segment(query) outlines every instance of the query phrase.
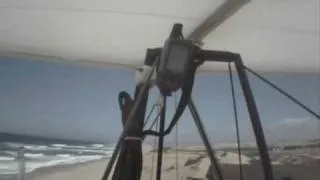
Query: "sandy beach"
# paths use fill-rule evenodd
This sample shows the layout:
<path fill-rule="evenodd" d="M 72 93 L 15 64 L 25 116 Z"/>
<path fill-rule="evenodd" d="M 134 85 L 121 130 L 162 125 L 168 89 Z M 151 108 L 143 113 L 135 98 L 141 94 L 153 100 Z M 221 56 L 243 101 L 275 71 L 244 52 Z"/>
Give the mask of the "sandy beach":
<path fill-rule="evenodd" d="M 210 163 L 209 159 L 204 150 L 200 148 L 189 147 L 177 150 L 173 149 L 166 149 L 163 156 L 162 179 L 167 180 L 202 180 L 206 179 L 206 173 Z M 55 167 L 38 169 L 35 171 L 27 175 L 26 180 L 100 180 L 104 171 L 108 160 L 106 159 L 73 165 L 59 166 Z M 273 163 L 274 174 L 277 180 L 281 180 L 285 177 L 292 177 L 292 180 L 316 180 L 320 175 L 319 170 L 320 164 L 319 160 L 301 165 L 293 165 Z M 238 155 L 237 153 L 229 151 L 217 151 L 216 156 L 218 157 L 225 180 L 240 180 L 239 174 Z M 263 180 L 262 168 L 261 168 L 259 160 L 242 154 L 242 158 L 245 180 Z M 144 152 L 144 162 L 143 167 L 142 180 L 151 180 L 156 178 L 156 153 L 149 150 Z"/>

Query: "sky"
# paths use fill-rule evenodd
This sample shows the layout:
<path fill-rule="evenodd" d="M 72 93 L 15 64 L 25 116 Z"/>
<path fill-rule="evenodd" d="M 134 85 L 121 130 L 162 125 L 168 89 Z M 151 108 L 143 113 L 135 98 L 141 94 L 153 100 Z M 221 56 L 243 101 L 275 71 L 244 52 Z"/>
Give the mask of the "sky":
<path fill-rule="evenodd" d="M 135 87 L 134 77 L 135 73 L 131 70 L 108 67 L 91 67 L 77 66 L 21 59 L 17 59 L 0 57 L 0 132 L 5 132 L 59 138 L 102 142 L 116 139 L 122 130 L 121 119 L 117 97 L 119 92 L 124 90 L 132 95 Z M 264 129 L 268 142 L 320 138 L 320 121 L 256 78 L 249 76 L 250 82 L 253 90 Z M 230 86 L 228 77 L 226 73 L 197 74 L 193 91 L 193 98 L 209 136 L 214 142 L 235 142 L 235 129 Z M 265 74 L 266 77 L 316 112 L 320 115 L 320 74 Z M 252 129 L 248 115 L 245 102 L 236 76 L 234 76 L 236 81 L 235 85 L 241 137 L 244 142 L 253 140 Z M 177 130 L 179 142 L 194 143 L 200 142 L 198 133 L 190 114 L 187 110 L 179 121 Z M 174 112 L 174 98 L 168 98 L 167 125 L 171 119 Z M 159 95 L 157 89 L 152 88 L 148 107 L 150 108 Z M 166 140 L 174 142 L 176 128 Z"/>

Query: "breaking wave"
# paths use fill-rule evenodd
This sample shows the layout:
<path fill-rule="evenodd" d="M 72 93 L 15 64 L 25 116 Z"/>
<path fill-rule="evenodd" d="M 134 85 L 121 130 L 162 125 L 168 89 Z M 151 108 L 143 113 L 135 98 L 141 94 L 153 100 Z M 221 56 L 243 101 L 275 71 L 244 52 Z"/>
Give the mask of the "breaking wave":
<path fill-rule="evenodd" d="M 110 156 L 113 150 L 113 145 L 93 144 L 71 144 L 63 143 L 59 144 L 55 143 L 51 144 L 39 144 L 21 143 L 5 142 L 0 145 L 0 180 L 2 175 L 9 175 L 18 173 L 18 163 L 21 162 L 19 158 L 17 158 L 18 151 L 21 151 L 21 147 L 24 147 L 24 160 L 26 168 L 26 173 L 31 172 L 39 168 L 46 167 L 61 165 L 68 165 L 80 163 L 97 160 Z"/>

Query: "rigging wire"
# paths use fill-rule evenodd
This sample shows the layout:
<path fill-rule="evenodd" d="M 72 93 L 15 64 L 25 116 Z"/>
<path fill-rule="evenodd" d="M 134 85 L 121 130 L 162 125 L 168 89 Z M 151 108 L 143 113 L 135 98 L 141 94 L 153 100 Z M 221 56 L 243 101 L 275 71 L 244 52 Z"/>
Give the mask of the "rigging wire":
<path fill-rule="evenodd" d="M 154 179 L 153 178 L 154 168 L 154 162 L 155 154 L 153 151 L 152 155 L 152 159 L 151 163 L 152 163 L 150 176 L 150 180 Z M 155 150 L 157 139 L 156 135 L 154 138 L 153 147 Z M 158 129 L 158 119 L 156 122 L 155 128 Z"/>
<path fill-rule="evenodd" d="M 159 106 L 155 106 L 153 107 L 158 107 L 158 111 L 157 115 L 152 124 L 150 128 L 151 130 L 155 124 L 155 129 L 158 129 L 158 125 L 159 121 L 158 122 L 160 115 L 161 109 L 161 105 L 160 103 L 156 104 Z M 154 179 L 153 178 L 154 168 L 154 162 L 155 154 L 153 151 L 152 155 L 152 159 L 151 163 L 152 163 L 150 176 L 150 180 Z M 154 138 L 153 147 L 155 150 L 157 139 L 156 135 Z"/>
<path fill-rule="evenodd" d="M 288 98 L 295 103 L 305 110 L 309 112 L 311 114 L 318 118 L 320 121 L 320 115 L 316 113 L 306 106 L 289 94 L 274 84 L 270 81 L 265 78 L 257 73 L 251 69 L 245 66 L 244 67 L 245 69 L 256 77 L 272 87 Z"/>
<path fill-rule="evenodd" d="M 242 159 L 241 155 L 243 154 L 241 152 L 240 137 L 238 115 L 236 99 L 235 95 L 234 84 L 232 72 L 232 68 L 230 63 L 228 63 L 228 67 L 229 77 L 231 89 L 233 105 L 234 115 L 235 122 L 236 128 L 237 147 L 238 152 L 239 170 L 240 176 L 240 180 L 243 180 L 244 178 L 243 170 Z"/>
<path fill-rule="evenodd" d="M 176 151 L 175 149 L 176 153 L 175 151 L 176 155 L 176 179 L 178 180 L 179 178 L 179 161 L 178 146 L 178 123 L 177 121 L 176 127 L 175 142 L 176 142 L 175 146 L 177 147 L 175 147 Z M 177 100 L 177 94 L 175 91 L 174 96 L 175 110 L 177 110 L 178 103 Z"/>
<path fill-rule="evenodd" d="M 157 180 L 161 180 L 161 176 L 163 160 L 163 151 L 164 139 L 164 135 L 161 135 L 158 139 L 157 161 L 157 165 L 156 178 Z M 167 97 L 163 95 L 162 96 L 162 103 L 160 117 L 159 128 L 159 132 L 162 134 L 164 134 L 165 129 L 165 125 L 166 109 L 166 104 Z"/>
<path fill-rule="evenodd" d="M 150 112 L 149 113 L 144 124 L 144 128 L 145 126 L 148 122 L 150 119 L 152 113 L 157 106 L 158 108 L 158 112 L 156 116 L 153 120 L 148 130 L 152 130 L 154 125 L 156 124 L 160 115 L 160 112 L 159 107 L 161 110 L 161 102 L 159 98 L 158 102 L 153 105 Z"/>
<path fill-rule="evenodd" d="M 144 126 L 148 123 L 152 114 L 152 113 L 157 106 L 160 106 L 158 105 L 160 104 L 157 103 L 153 104 L 153 105 L 150 111 L 147 116 L 145 121 Z"/>
<path fill-rule="evenodd" d="M 318 103 L 319 109 L 318 113 L 320 114 L 320 91 L 317 92 L 319 92 Z M 319 120 L 318 127 L 318 137 L 320 140 L 320 122 Z M 318 87 L 320 90 L 320 73 L 319 71 L 318 78 Z M 319 148 L 320 150 L 320 147 Z"/>
<path fill-rule="evenodd" d="M 160 118 L 160 113 L 159 111 L 156 117 L 155 117 L 151 125 L 150 124 L 150 128 L 147 130 L 152 130 L 154 125 L 157 123 L 159 116 Z"/>
<path fill-rule="evenodd" d="M 147 117 L 147 119 L 145 125 L 147 124 L 147 121 L 149 121 L 150 115 L 155 108 L 158 107 L 158 111 L 157 115 L 154 119 L 151 125 L 150 126 L 149 130 L 152 130 L 154 126 L 156 126 L 155 129 L 158 129 L 158 124 L 161 111 L 162 105 L 161 107 L 161 103 L 156 103 L 158 104 L 154 104 L 151 110 L 151 111 Z M 178 123 L 176 126 L 175 142 L 176 150 L 175 155 L 176 153 L 176 176 L 178 180 L 179 174 L 179 163 L 178 146 Z M 153 177 L 154 161 L 154 156 L 155 154 L 153 152 L 152 159 L 152 163 L 150 179 L 154 178 Z M 177 96 L 175 92 L 174 98 L 175 108 L 177 108 L 178 104 L 177 100 Z M 153 145 L 155 148 L 156 138 L 157 138 L 155 135 L 154 139 L 154 143 Z"/>

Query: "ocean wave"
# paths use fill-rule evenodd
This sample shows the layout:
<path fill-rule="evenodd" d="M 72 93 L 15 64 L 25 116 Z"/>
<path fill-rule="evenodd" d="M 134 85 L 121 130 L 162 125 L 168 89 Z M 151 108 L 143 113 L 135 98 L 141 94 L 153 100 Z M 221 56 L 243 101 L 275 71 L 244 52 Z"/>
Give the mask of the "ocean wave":
<path fill-rule="evenodd" d="M 30 150 L 47 150 L 48 148 L 48 146 L 44 145 L 25 145 L 24 148 Z"/>
<path fill-rule="evenodd" d="M 57 147 L 64 147 L 68 145 L 64 144 L 53 144 L 50 146 Z"/>
<path fill-rule="evenodd" d="M 6 156 L 0 156 L 0 161 L 11 161 L 15 160 L 15 158 Z"/>
<path fill-rule="evenodd" d="M 85 149 L 90 148 L 86 146 L 76 145 L 70 145 L 66 147 L 68 148 L 81 149 Z"/>
<path fill-rule="evenodd" d="M 0 164 L 0 170 L 6 170 L 10 168 L 11 167 L 9 167 L 5 165 Z"/>
<path fill-rule="evenodd" d="M 93 144 L 90 146 L 97 148 L 103 148 L 105 146 L 102 144 Z"/>
<path fill-rule="evenodd" d="M 13 175 L 19 173 L 17 170 L 5 169 L 0 169 L 0 175 Z"/>
<path fill-rule="evenodd" d="M 44 167 L 49 167 L 61 165 L 68 165 L 87 162 L 101 159 L 107 157 L 112 153 L 113 149 L 113 145 L 93 144 L 78 144 L 53 144 L 37 144 L 21 143 L 17 143 L 5 142 L 5 148 L 1 151 L 0 158 L 0 175 L 7 174 L 16 174 L 18 169 L 16 158 L 20 147 L 23 146 L 25 147 L 25 152 L 24 156 L 26 161 L 26 172 L 28 173 L 33 171 L 36 169 Z"/>
<path fill-rule="evenodd" d="M 60 165 L 68 165 L 80 163 L 96 160 L 102 159 L 104 157 L 102 156 L 92 155 L 94 156 L 71 156 L 67 158 L 59 159 L 54 160 L 45 162 L 31 162 L 26 164 L 26 172 L 29 172 L 27 173 L 34 171 L 34 170 L 39 168 L 55 166 Z"/>
<path fill-rule="evenodd" d="M 66 160 L 51 160 L 53 161 L 41 162 L 32 162 L 26 163 L 26 172 L 29 173 L 39 168 L 46 167 L 55 166 L 63 163 Z"/>
<path fill-rule="evenodd" d="M 60 147 L 51 147 L 46 150 L 62 150 L 64 148 Z"/>
<path fill-rule="evenodd" d="M 59 157 L 68 158 L 72 156 L 69 154 L 59 154 L 55 156 Z"/>
<path fill-rule="evenodd" d="M 0 175 L 10 175 L 18 173 L 17 164 L 14 162 L 7 162 L 1 163 L 0 161 Z"/>
<path fill-rule="evenodd" d="M 14 149 L 18 149 L 22 147 L 26 150 L 34 151 L 38 151 L 53 150 L 58 150 L 62 148 L 60 147 L 49 147 L 46 145 L 29 144 L 23 143 L 17 143 L 9 142 L 5 142 L 4 145 L 5 145 L 5 149 L 10 149 L 10 150 Z"/>
<path fill-rule="evenodd" d="M 106 150 L 103 150 L 89 149 L 80 150 L 83 152 L 88 152 L 100 154 L 105 154 L 111 151 Z"/>
<path fill-rule="evenodd" d="M 74 156 L 68 159 L 69 160 L 64 163 L 67 164 L 73 164 L 85 162 L 96 160 L 98 160 L 104 158 L 104 156 L 96 155 L 91 155 L 89 156 Z"/>
<path fill-rule="evenodd" d="M 85 149 L 89 147 L 82 145 L 74 145 L 60 144 L 52 144 L 51 146 L 60 148 L 65 149 Z"/>
<path fill-rule="evenodd" d="M 17 152 L 13 151 L 4 151 L 5 154 L 8 155 L 15 157 L 17 156 Z"/>
<path fill-rule="evenodd" d="M 5 141 L 4 145 L 11 148 L 18 148 L 23 146 L 26 144 L 20 143 L 6 142 Z"/>
<path fill-rule="evenodd" d="M 94 155 L 90 156 L 73 156 L 66 154 L 61 154 L 56 156 L 56 157 L 60 157 L 58 159 L 54 158 L 47 161 L 27 161 L 25 165 L 26 167 L 26 173 L 28 173 L 32 172 L 37 169 L 45 167 L 49 167 L 61 165 L 70 165 L 74 164 L 87 162 L 101 159 L 105 156 Z M 0 163 L 0 175 L 5 175 L 14 174 L 18 173 L 17 164 L 17 162 L 13 162 L 11 161 L 10 163 L 6 162 Z"/>
<path fill-rule="evenodd" d="M 42 157 L 45 155 L 41 153 L 35 154 L 29 153 L 25 153 L 24 155 L 25 157 L 34 158 Z"/>

